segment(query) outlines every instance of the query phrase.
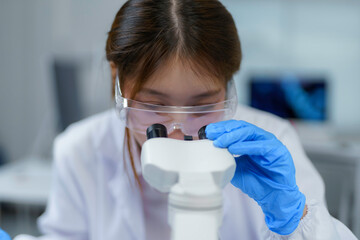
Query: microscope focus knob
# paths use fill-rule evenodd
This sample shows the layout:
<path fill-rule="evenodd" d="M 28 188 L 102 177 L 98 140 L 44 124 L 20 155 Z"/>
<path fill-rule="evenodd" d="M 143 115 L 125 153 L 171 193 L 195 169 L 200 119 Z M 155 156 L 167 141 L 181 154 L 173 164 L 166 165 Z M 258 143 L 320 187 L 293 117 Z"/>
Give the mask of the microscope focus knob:
<path fill-rule="evenodd" d="M 207 139 L 205 131 L 207 125 L 206 125 L 202 127 L 201 127 L 198 132 L 198 135 L 199 139 Z"/>

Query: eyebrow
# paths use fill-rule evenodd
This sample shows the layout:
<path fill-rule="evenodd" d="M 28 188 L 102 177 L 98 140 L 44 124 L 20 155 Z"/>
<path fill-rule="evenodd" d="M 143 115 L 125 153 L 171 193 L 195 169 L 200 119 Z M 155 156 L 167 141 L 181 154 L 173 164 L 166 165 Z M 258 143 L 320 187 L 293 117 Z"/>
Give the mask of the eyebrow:
<path fill-rule="evenodd" d="M 145 88 L 141 89 L 140 93 L 153 95 L 165 98 L 171 98 L 171 96 L 165 93 L 157 91 L 153 89 L 152 89 Z M 217 90 L 213 90 L 201 93 L 191 97 L 193 99 L 202 99 L 208 97 L 210 97 L 216 95 L 220 93 L 220 89 L 215 89 Z"/>

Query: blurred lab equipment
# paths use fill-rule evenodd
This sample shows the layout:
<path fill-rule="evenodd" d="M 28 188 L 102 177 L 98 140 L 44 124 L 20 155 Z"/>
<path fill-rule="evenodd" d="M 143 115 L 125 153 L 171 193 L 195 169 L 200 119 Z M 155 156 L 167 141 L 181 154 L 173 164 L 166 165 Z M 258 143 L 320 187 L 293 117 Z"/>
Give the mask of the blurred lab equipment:
<path fill-rule="evenodd" d="M 0 169 L 0 202 L 9 202 L 17 204 L 45 205 L 47 200 L 48 194 L 50 190 L 51 168 L 51 164 L 48 160 L 37 159 L 27 159 L 22 161 L 20 160 L 14 163 L 6 165 Z"/>
<path fill-rule="evenodd" d="M 153 187 L 162 192 L 169 192 L 169 198 L 168 203 L 169 211 L 168 220 L 169 224 L 172 228 L 172 240 L 192 239 L 201 240 L 213 240 L 218 239 L 218 231 L 222 221 L 222 193 L 221 189 L 232 179 L 235 169 L 235 163 L 234 158 L 227 150 L 214 147 L 212 141 L 206 139 L 202 139 L 197 141 L 185 141 L 167 138 L 167 132 L 166 127 L 160 124 L 154 124 L 148 128 L 147 133 L 148 139 L 144 144 L 142 148 L 141 155 L 142 169 L 145 180 Z M 203 138 L 204 134 L 201 132 L 199 138 Z"/>
<path fill-rule="evenodd" d="M 38 209 L 44 209 L 50 192 L 51 184 L 51 163 L 48 159 L 32 158 L 25 158 L 4 166 L 0 170 L 0 204 L 5 203 L 10 204 L 16 208 L 16 216 L 14 224 L 8 234 L 23 233 L 25 232 L 34 234 L 31 221 L 30 210 L 31 208 Z M 0 209 L 0 216 L 2 215 L 1 208 Z"/>
<path fill-rule="evenodd" d="M 1 147 L 1 144 L 0 147 L 0 166 L 6 163 L 6 157 L 4 149 Z"/>
<path fill-rule="evenodd" d="M 57 103 L 58 111 L 58 118 L 59 130 L 62 131 L 68 126 L 72 123 L 78 121 L 83 117 L 82 110 L 80 105 L 79 88 L 79 67 L 74 61 L 66 60 L 55 59 L 53 64 L 55 91 Z"/>
<path fill-rule="evenodd" d="M 275 114 L 283 118 L 292 119 L 296 119 L 318 121 L 323 121 L 327 120 L 327 94 L 328 88 L 326 80 L 324 77 L 314 76 L 302 76 L 291 73 L 287 73 L 283 74 L 279 74 L 255 75 L 250 78 L 249 85 L 250 99 L 249 103 L 252 107 Z"/>

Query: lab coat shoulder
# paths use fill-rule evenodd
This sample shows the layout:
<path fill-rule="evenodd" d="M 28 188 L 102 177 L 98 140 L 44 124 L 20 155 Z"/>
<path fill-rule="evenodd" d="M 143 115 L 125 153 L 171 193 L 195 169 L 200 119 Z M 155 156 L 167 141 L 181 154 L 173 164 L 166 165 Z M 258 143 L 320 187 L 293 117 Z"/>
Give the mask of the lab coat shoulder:
<path fill-rule="evenodd" d="M 62 176 L 66 179 L 59 179 L 67 181 L 66 177 L 73 174 L 73 182 L 77 181 L 78 188 L 84 191 L 89 190 L 89 185 L 95 178 L 98 173 L 98 166 L 106 166 L 107 161 L 114 162 L 114 158 L 121 157 L 123 138 L 123 132 L 121 126 L 117 128 L 114 124 L 120 124 L 114 110 L 108 110 L 75 123 L 71 125 L 62 133 L 57 136 L 54 142 L 53 156 L 54 162 L 54 171 L 56 175 Z"/>
<path fill-rule="evenodd" d="M 58 156 L 62 156 L 72 154 L 81 151 L 89 152 L 89 155 L 93 155 L 92 152 L 99 148 L 99 144 L 104 138 L 109 136 L 107 135 L 112 117 L 114 113 L 113 110 L 111 110 L 104 112 L 100 113 L 72 124 L 68 127 L 60 134 L 55 138 L 54 143 L 54 156 L 56 161 Z"/>
<path fill-rule="evenodd" d="M 124 131 L 119 120 L 116 115 L 115 111 L 112 109 L 107 111 L 97 114 L 72 124 L 62 133 L 57 136 L 54 142 L 53 154 L 56 170 L 61 171 L 60 169 L 78 171 L 92 171 L 96 170 L 95 166 L 99 163 L 95 162 L 100 160 L 108 161 L 112 161 L 115 156 L 123 156 L 117 152 L 122 152 Z"/>

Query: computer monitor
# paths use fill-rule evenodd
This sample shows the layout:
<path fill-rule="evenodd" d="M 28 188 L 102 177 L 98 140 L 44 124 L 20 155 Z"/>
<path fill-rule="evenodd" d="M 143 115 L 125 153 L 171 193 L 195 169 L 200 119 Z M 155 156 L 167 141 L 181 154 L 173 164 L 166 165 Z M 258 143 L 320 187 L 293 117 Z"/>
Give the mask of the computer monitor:
<path fill-rule="evenodd" d="M 293 74 L 277 75 L 253 75 L 250 79 L 249 83 L 250 95 L 249 103 L 252 107 L 272 113 L 283 118 L 314 121 L 326 121 L 328 117 L 327 104 L 327 98 L 328 96 L 326 79 L 322 77 L 301 76 Z"/>

